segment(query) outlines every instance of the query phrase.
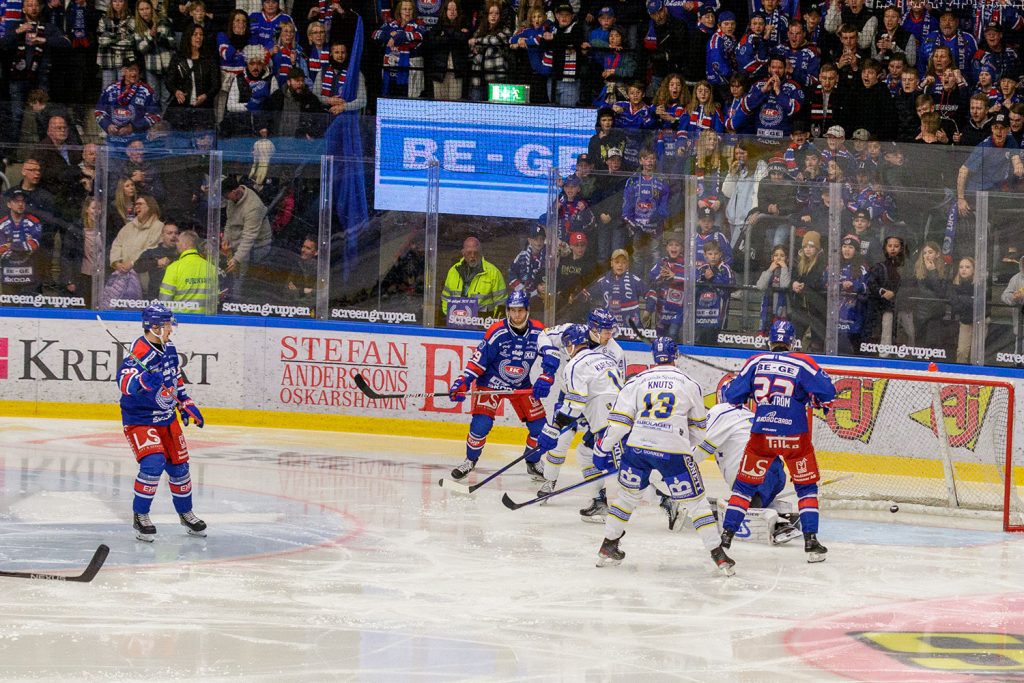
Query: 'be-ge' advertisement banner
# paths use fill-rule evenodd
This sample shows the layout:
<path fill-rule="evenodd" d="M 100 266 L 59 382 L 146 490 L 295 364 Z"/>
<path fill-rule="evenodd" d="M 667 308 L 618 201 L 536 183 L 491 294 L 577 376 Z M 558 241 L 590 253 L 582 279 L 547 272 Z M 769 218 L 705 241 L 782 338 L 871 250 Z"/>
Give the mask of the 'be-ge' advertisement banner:
<path fill-rule="evenodd" d="M 408 100 L 378 100 L 374 207 L 379 210 L 426 211 L 428 170 L 431 159 L 437 159 L 440 169 L 439 212 L 466 215 L 535 218 L 546 211 L 549 170 L 554 166 L 565 175 L 575 166 L 575 156 L 586 151 L 589 138 L 594 133 L 595 111 L 587 110 L 476 103 L 449 103 Z"/>

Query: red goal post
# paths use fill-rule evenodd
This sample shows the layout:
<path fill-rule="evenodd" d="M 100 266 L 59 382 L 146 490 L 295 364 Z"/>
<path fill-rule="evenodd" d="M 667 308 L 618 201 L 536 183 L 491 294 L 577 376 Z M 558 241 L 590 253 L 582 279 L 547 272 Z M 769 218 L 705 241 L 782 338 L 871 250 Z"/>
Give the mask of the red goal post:
<path fill-rule="evenodd" d="M 1000 519 L 1006 531 L 1024 531 L 1024 462 L 1014 461 L 1014 425 L 1015 387 L 1007 381 L 931 372 L 868 370 L 826 367 L 836 386 L 837 397 L 828 416 L 815 409 L 812 434 L 823 481 L 834 480 L 821 490 L 822 506 L 887 510 L 895 503 L 904 511 Z"/>

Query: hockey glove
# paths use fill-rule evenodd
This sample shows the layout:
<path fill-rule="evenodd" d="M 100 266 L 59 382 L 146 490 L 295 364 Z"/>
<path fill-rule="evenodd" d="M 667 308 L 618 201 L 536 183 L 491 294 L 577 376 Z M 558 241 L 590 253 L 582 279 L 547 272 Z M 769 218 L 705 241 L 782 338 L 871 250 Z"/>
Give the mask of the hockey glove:
<path fill-rule="evenodd" d="M 598 470 L 611 471 L 618 468 L 615 465 L 613 455 L 611 452 L 605 450 L 599 445 L 595 447 L 593 458 L 593 464 Z"/>
<path fill-rule="evenodd" d="M 831 410 L 832 406 L 832 402 L 820 402 L 815 398 L 813 401 L 813 407 L 821 409 L 824 416 L 827 416 Z"/>
<path fill-rule="evenodd" d="M 557 445 L 559 437 L 561 433 L 557 427 L 551 424 L 546 424 L 537 439 L 537 447 L 539 451 L 546 452 L 553 450 Z"/>
<path fill-rule="evenodd" d="M 194 421 L 197 427 L 202 428 L 204 425 L 204 419 L 198 408 L 190 398 L 183 400 L 179 405 L 179 410 L 183 425 L 188 427 L 190 419 Z"/>
<path fill-rule="evenodd" d="M 156 391 L 163 386 L 164 377 L 162 372 L 146 371 L 139 375 L 138 377 L 140 385 L 145 392 L 151 393 Z"/>
<path fill-rule="evenodd" d="M 452 402 L 462 402 L 466 400 L 466 392 L 470 389 L 470 384 L 464 375 L 460 375 L 451 386 L 449 390 L 449 397 Z"/>
<path fill-rule="evenodd" d="M 549 396 L 553 383 L 553 376 L 546 374 L 541 374 L 534 384 L 532 392 L 533 397 L 537 399 L 543 399 Z"/>

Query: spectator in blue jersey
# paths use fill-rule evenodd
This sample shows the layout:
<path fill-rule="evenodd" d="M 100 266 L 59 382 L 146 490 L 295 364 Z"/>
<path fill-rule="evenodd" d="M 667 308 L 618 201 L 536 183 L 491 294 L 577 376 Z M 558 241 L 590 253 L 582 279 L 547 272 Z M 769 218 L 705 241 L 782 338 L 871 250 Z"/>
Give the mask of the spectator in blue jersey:
<path fill-rule="evenodd" d="M 745 97 L 741 106 L 739 121 L 734 121 L 734 126 L 742 125 L 744 117 L 750 117 L 756 121 L 756 133 L 759 140 L 768 144 L 780 144 L 783 139 L 789 135 L 793 118 L 800 112 L 803 105 L 804 95 L 803 91 L 797 83 L 785 76 L 787 64 L 784 58 L 774 54 L 769 60 L 769 76 L 753 85 Z"/>
<path fill-rule="evenodd" d="M 266 51 L 259 45 L 249 45 L 243 50 L 246 67 L 242 73 L 235 76 L 229 88 L 225 115 L 220 132 L 226 137 L 239 136 L 251 136 L 262 130 L 269 134 L 268 124 L 263 113 L 266 101 L 278 87 L 266 65 Z"/>
<path fill-rule="evenodd" d="M 698 264 L 707 262 L 704 252 L 704 246 L 714 240 L 718 244 L 722 263 L 732 266 L 733 252 L 728 238 L 724 233 L 717 229 L 715 224 L 716 212 L 709 207 L 698 207 L 697 212 L 697 232 L 695 236 L 695 244 L 694 259 Z"/>
<path fill-rule="evenodd" d="M 187 427 L 193 420 L 198 428 L 206 424 L 201 413 L 186 391 L 175 345 L 170 339 L 176 322 L 170 311 L 162 304 L 154 304 L 143 310 L 142 319 L 144 334 L 133 342 L 117 373 L 117 380 L 121 395 L 120 404 L 125 436 L 131 447 L 139 467 L 134 486 L 133 525 L 138 541 L 153 542 L 157 531 L 150 518 L 149 512 L 163 473 L 167 471 L 174 507 L 189 535 L 205 537 L 207 525 L 193 513 L 192 483 L 189 471 L 189 455 L 178 418 Z"/>
<path fill-rule="evenodd" d="M 821 64 L 821 55 L 817 47 L 807 41 L 805 27 L 800 22 L 794 22 L 788 29 L 786 42 L 778 47 L 777 51 L 787 62 L 787 76 L 798 83 L 801 87 L 806 89 L 811 87 L 817 82 Z"/>
<path fill-rule="evenodd" d="M 901 26 L 905 30 L 914 36 L 919 47 L 925 37 L 938 29 L 938 19 L 928 6 L 928 0 L 910 0 L 906 3 L 909 8 L 904 15 Z"/>
<path fill-rule="evenodd" d="M 762 6 L 760 10 L 764 15 L 765 19 L 765 26 L 764 37 L 773 47 L 778 45 L 785 41 L 790 23 L 792 18 L 780 7 L 780 0 L 762 0 Z"/>
<path fill-rule="evenodd" d="M 140 64 L 135 58 L 129 58 L 123 65 L 121 79 L 105 87 L 101 94 L 94 113 L 99 128 L 106 134 L 108 145 L 124 147 L 131 140 L 144 138 L 146 133 L 151 126 L 161 119 L 159 110 L 151 88 L 140 79 Z"/>
<path fill-rule="evenodd" d="M 639 155 L 640 169 L 627 180 L 623 192 L 622 215 L 630 236 L 633 256 L 641 271 L 653 264 L 658 258 L 658 249 L 665 222 L 669 212 L 670 188 L 666 182 L 655 174 L 657 160 L 653 150 L 645 149 Z"/>
<path fill-rule="evenodd" d="M 604 49 L 594 50 L 594 59 L 603 85 L 599 94 L 595 101 L 603 104 L 613 104 L 627 96 L 626 89 L 626 84 L 636 78 L 638 69 L 637 61 L 631 50 L 626 49 L 624 34 L 623 30 L 617 27 L 613 27 L 609 32 L 609 45 Z"/>
<path fill-rule="evenodd" d="M 706 68 L 706 80 L 718 90 L 719 99 L 724 100 L 726 96 L 726 88 L 730 78 L 737 69 L 736 51 L 737 41 L 735 37 L 736 23 L 735 13 L 726 10 L 721 12 L 718 17 L 718 29 L 711 37 L 707 45 Z"/>
<path fill-rule="evenodd" d="M 956 185 L 958 210 L 961 217 L 966 217 L 972 213 L 971 203 L 977 191 L 1000 191 L 1008 188 L 1011 177 L 1024 178 L 1024 169 L 1017 142 L 1009 133 L 1009 117 L 1007 111 L 1001 111 L 993 117 L 991 125 L 991 135 L 986 139 L 977 145 L 965 163 L 959 169 Z"/>
<path fill-rule="evenodd" d="M 749 81 L 755 81 L 764 77 L 767 73 L 767 66 L 772 46 L 771 42 L 766 40 L 764 36 L 766 23 L 764 14 L 756 11 L 749 19 L 747 31 L 740 39 L 737 44 L 735 53 L 737 69 L 743 72 Z"/>
<path fill-rule="evenodd" d="M 869 330 L 865 329 L 865 304 L 868 297 L 867 289 L 868 272 L 860 252 L 860 240 L 855 234 L 848 234 L 843 237 L 840 250 L 839 295 L 839 311 L 838 315 L 839 349 L 842 354 L 859 354 L 861 340 Z"/>
<path fill-rule="evenodd" d="M 686 110 L 690 99 L 690 94 L 685 82 L 680 74 L 669 74 L 662 82 L 654 96 L 652 105 L 653 109 L 654 124 L 658 130 L 655 143 L 659 159 L 676 156 L 678 146 L 685 143 L 685 130 L 678 131 L 681 121 L 685 127 Z"/>
<path fill-rule="evenodd" d="M 554 370 L 542 365 L 542 373 L 534 384 L 530 378 L 532 366 L 539 358 L 538 339 L 544 329 L 542 322 L 529 318 L 529 297 L 523 292 L 513 292 L 504 300 L 507 317 L 490 325 L 469 362 L 449 388 L 449 398 L 455 402 L 462 402 L 474 383 L 483 393 L 476 393 L 472 400 L 472 417 L 466 442 L 466 459 L 450 473 L 453 479 L 463 479 L 474 469 L 492 428 L 497 411 L 506 398 L 521 421 L 526 424 L 528 431 L 525 456 L 527 473 L 537 481 L 543 481 L 543 466 L 540 462 L 541 453 L 537 448 L 537 439 L 546 423 L 545 410 L 539 399 L 547 397 L 552 386 Z M 533 390 L 528 393 L 503 393 L 522 389 Z"/>
<path fill-rule="evenodd" d="M 951 9 L 945 9 L 940 16 L 938 30 L 925 37 L 920 46 L 917 66 L 920 74 L 924 74 L 933 52 L 940 47 L 947 47 L 952 54 L 953 68 L 959 70 L 968 81 L 973 81 L 973 59 L 978 50 L 977 42 L 973 36 L 966 32 L 959 29 L 959 19 L 955 11 Z"/>
<path fill-rule="evenodd" d="M 684 235 L 677 233 L 666 233 L 664 237 L 665 241 L 665 254 L 650 270 L 648 277 L 649 284 L 641 317 L 644 328 L 654 328 L 659 336 L 666 336 L 679 340 L 685 302 L 684 296 L 685 270 L 687 266 L 683 256 Z"/>
<path fill-rule="evenodd" d="M 331 45 L 328 60 L 320 70 L 314 83 L 313 91 L 332 116 L 336 116 L 346 111 L 358 111 L 366 106 L 366 92 L 364 80 L 358 73 L 353 75 L 359 77 L 358 85 L 355 98 L 349 102 L 343 99 L 344 88 L 349 75 L 349 68 L 358 65 L 352 65 L 349 60 L 346 44 L 338 42 Z"/>
<path fill-rule="evenodd" d="M 226 26 L 226 31 L 218 33 L 216 39 L 220 70 L 222 79 L 220 92 L 218 93 L 216 107 L 218 122 L 223 118 L 227 99 L 235 79 L 245 71 L 246 63 L 245 49 L 250 43 L 251 34 L 248 22 L 248 16 L 245 11 L 236 9 L 229 16 Z"/>
<path fill-rule="evenodd" d="M 597 26 L 590 29 L 587 38 L 593 48 L 605 48 L 609 47 L 609 38 L 611 29 L 615 27 L 616 18 L 614 9 L 610 6 L 604 6 L 599 9 L 597 13 L 596 20 Z M 588 23 L 593 23 L 589 15 L 587 18 Z M 624 35 L 620 31 L 620 36 Z"/>
<path fill-rule="evenodd" d="M 6 194 L 7 213 L 0 221 L 0 285 L 4 294 L 35 294 L 40 292 L 45 273 L 44 266 L 52 258 L 50 254 L 41 249 L 43 234 L 43 225 L 37 217 L 27 212 L 26 193 L 17 187 Z"/>
<path fill-rule="evenodd" d="M 703 245 L 704 261 L 698 263 L 696 269 L 696 308 L 695 312 L 696 342 L 703 345 L 713 345 L 717 343 L 717 333 L 724 328 L 728 315 L 729 304 L 735 283 L 735 276 L 729 265 L 723 262 L 722 246 L 715 240 L 710 240 Z"/>
<path fill-rule="evenodd" d="M 695 142 L 703 130 L 711 130 L 720 135 L 725 132 L 725 121 L 721 107 L 715 98 L 715 91 L 708 82 L 701 80 L 694 85 L 686 113 L 681 119 L 678 127 L 690 144 Z"/>
<path fill-rule="evenodd" d="M 636 80 L 627 87 L 627 101 L 616 102 L 612 107 L 615 117 L 615 127 L 624 131 L 625 139 L 625 145 L 623 151 L 623 159 L 631 168 L 635 168 L 639 162 L 639 151 L 645 146 L 648 136 L 646 131 L 656 126 L 652 109 L 644 100 L 644 84 Z"/>
<path fill-rule="evenodd" d="M 997 22 L 989 22 L 984 29 L 984 40 L 973 60 L 974 71 L 976 75 L 983 66 L 991 68 L 994 72 L 994 81 L 1005 74 L 1014 78 L 1019 78 L 1021 74 L 1021 63 L 1016 50 L 1003 44 L 1003 27 Z"/>
<path fill-rule="evenodd" d="M 792 479 L 798 499 L 798 506 L 808 562 L 823 562 L 827 549 L 818 542 L 818 482 L 820 476 L 809 428 L 809 407 L 824 407 L 826 414 L 837 393 L 832 381 L 809 355 L 789 352 L 797 335 L 790 321 L 780 320 L 773 323 L 769 335 L 770 354 L 757 353 L 723 389 L 724 401 L 738 406 L 752 398 L 757 402 L 751 433 L 732 490 L 723 524 L 722 547 L 728 548 L 769 468 L 778 457 L 783 459 Z"/>
<path fill-rule="evenodd" d="M 273 47 L 281 24 L 285 22 L 292 22 L 292 18 L 287 14 L 281 12 L 279 0 L 262 0 L 261 7 L 262 11 L 250 13 L 249 18 L 252 43 L 261 46 L 269 52 Z"/>
<path fill-rule="evenodd" d="M 640 324 L 640 299 L 646 292 L 639 277 L 630 271 L 630 260 L 628 252 L 623 249 L 617 249 L 612 254 L 610 261 L 611 269 L 585 291 L 590 305 L 607 309 L 615 318 L 620 329 L 628 327 L 630 321 Z"/>
<path fill-rule="evenodd" d="M 507 287 L 510 292 L 517 291 L 525 291 L 532 299 L 537 293 L 538 288 L 543 282 L 545 270 L 546 213 L 538 219 L 528 235 L 526 248 L 519 253 L 513 261 L 508 273 Z"/>
<path fill-rule="evenodd" d="M 435 25 L 426 33 L 423 46 L 428 86 L 428 91 L 435 100 L 454 101 L 463 99 L 463 86 L 469 71 L 469 49 L 468 42 L 471 36 L 470 26 L 457 0 L 445 0 L 442 4 L 440 17 Z"/>
<path fill-rule="evenodd" d="M 468 40 L 471 76 L 470 81 L 470 97 L 475 101 L 486 100 L 486 91 L 489 84 L 506 82 L 510 66 L 509 55 L 511 30 L 503 21 L 500 0 L 490 0 L 486 3 L 484 19 L 480 21 L 476 31 Z M 535 97 L 531 87 L 531 100 Z"/>
<path fill-rule="evenodd" d="M 383 95 L 398 97 L 418 97 L 422 89 L 422 73 L 413 73 L 414 69 L 422 68 L 423 61 L 420 55 L 420 47 L 424 37 L 424 26 L 417 20 L 415 4 L 410 0 L 398 0 L 395 7 L 395 18 L 385 23 L 372 34 L 373 40 L 381 44 L 384 49 Z"/>
<path fill-rule="evenodd" d="M 306 76 L 307 84 L 312 84 L 312 79 L 309 75 L 308 63 L 304 52 L 298 43 L 296 25 L 290 21 L 283 21 L 278 26 L 278 33 L 273 46 L 270 50 L 270 69 L 278 83 L 278 87 L 282 88 L 285 84 L 285 80 L 288 74 L 297 69 L 301 70 Z"/>
<path fill-rule="evenodd" d="M 551 72 L 551 64 L 545 62 L 544 35 L 550 33 L 551 25 L 548 21 L 544 10 L 536 7 L 529 10 L 527 21 L 517 29 L 510 39 L 510 45 L 511 49 L 525 52 L 530 69 L 527 79 L 531 88 L 530 95 L 532 104 L 548 103 L 547 88 L 547 79 Z"/>
<path fill-rule="evenodd" d="M 165 76 L 165 83 L 172 96 L 166 115 L 169 123 L 178 131 L 192 133 L 202 130 L 211 130 L 214 125 L 213 106 L 215 97 L 221 85 L 220 71 L 214 59 L 203 52 L 204 30 L 196 24 L 186 28 L 179 50 L 172 61 Z"/>

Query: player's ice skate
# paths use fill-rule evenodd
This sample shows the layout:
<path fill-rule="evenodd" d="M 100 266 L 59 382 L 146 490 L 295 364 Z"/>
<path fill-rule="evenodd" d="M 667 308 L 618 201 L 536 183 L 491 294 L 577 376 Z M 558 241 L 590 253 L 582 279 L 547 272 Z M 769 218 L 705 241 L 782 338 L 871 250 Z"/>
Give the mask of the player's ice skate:
<path fill-rule="evenodd" d="M 617 539 L 604 539 L 600 548 L 598 560 L 596 566 L 599 567 L 619 565 L 625 557 L 625 553 L 619 549 L 618 544 L 625 533 L 624 531 Z"/>
<path fill-rule="evenodd" d="M 727 576 L 733 576 L 735 573 L 734 567 L 736 563 L 724 552 L 726 551 L 720 546 L 711 551 L 711 557 L 721 571 Z"/>
<path fill-rule="evenodd" d="M 188 535 L 200 537 L 206 537 L 207 524 L 201 519 L 196 516 L 192 510 L 179 515 L 181 525 L 186 527 Z"/>
<path fill-rule="evenodd" d="M 135 513 L 133 516 L 133 527 L 136 532 L 136 537 L 138 540 L 151 543 L 155 540 L 155 536 L 157 532 L 148 514 L 141 514 Z"/>
<path fill-rule="evenodd" d="M 579 510 L 582 521 L 593 523 L 597 523 L 604 524 L 608 509 L 604 492 L 602 491 L 599 497 L 593 499 L 589 507 Z"/>
<path fill-rule="evenodd" d="M 451 477 L 455 480 L 462 480 L 475 468 L 476 462 L 468 458 L 462 463 L 451 471 Z"/>
<path fill-rule="evenodd" d="M 816 563 L 825 561 L 826 558 L 827 548 L 820 544 L 816 538 L 816 534 L 810 533 L 804 534 L 805 546 L 805 551 L 808 563 Z"/>
<path fill-rule="evenodd" d="M 658 506 L 666 511 L 668 522 L 668 526 L 669 530 L 678 530 L 682 528 L 682 525 L 677 525 L 680 515 L 680 510 L 678 504 L 669 497 L 659 492 L 660 501 Z"/>
<path fill-rule="evenodd" d="M 532 462 L 526 461 L 526 466 L 527 474 L 535 481 L 543 481 L 545 480 L 543 472 L 543 461 Z"/>
<path fill-rule="evenodd" d="M 780 545 L 798 538 L 802 536 L 802 531 L 788 521 L 778 522 L 773 531 L 771 540 L 773 545 Z"/>
<path fill-rule="evenodd" d="M 556 481 L 546 481 L 538 491 L 537 494 L 538 497 L 544 497 L 549 495 L 555 489 Z M 541 501 L 540 505 L 545 505 L 548 501 Z"/>

